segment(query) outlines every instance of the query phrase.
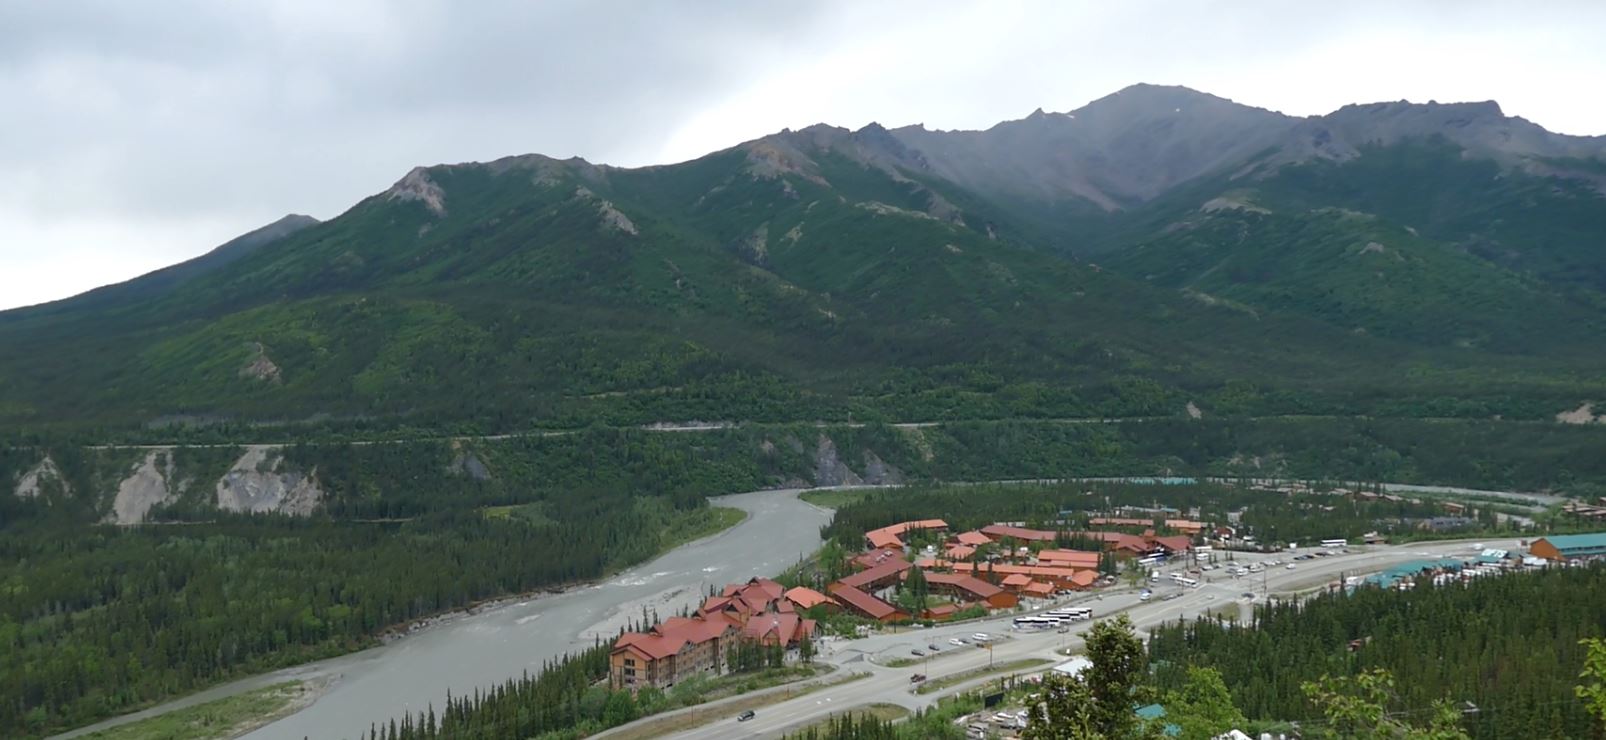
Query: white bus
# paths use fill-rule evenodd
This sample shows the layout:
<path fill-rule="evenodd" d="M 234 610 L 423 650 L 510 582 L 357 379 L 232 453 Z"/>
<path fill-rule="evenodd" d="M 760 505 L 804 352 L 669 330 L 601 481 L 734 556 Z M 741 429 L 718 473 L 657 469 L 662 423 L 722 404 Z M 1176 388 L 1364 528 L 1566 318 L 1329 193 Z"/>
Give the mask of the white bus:
<path fill-rule="evenodd" d="M 1092 615 L 1092 609 L 1087 607 L 1072 607 L 1049 612 L 1047 614 L 1071 621 L 1078 621 L 1091 619 Z"/>
<path fill-rule="evenodd" d="M 1058 626 L 1058 620 L 1049 619 L 1042 617 L 1027 616 L 1025 617 L 1018 617 L 1013 620 L 1014 629 L 1023 631 L 1049 629 Z"/>
<path fill-rule="evenodd" d="M 1191 588 L 1196 588 L 1200 586 L 1200 581 L 1192 578 L 1178 576 L 1175 580 L 1180 585 Z"/>
<path fill-rule="evenodd" d="M 1323 548 L 1336 549 L 1346 547 L 1348 543 L 1346 539 L 1327 539 L 1321 541 L 1321 545 Z"/>

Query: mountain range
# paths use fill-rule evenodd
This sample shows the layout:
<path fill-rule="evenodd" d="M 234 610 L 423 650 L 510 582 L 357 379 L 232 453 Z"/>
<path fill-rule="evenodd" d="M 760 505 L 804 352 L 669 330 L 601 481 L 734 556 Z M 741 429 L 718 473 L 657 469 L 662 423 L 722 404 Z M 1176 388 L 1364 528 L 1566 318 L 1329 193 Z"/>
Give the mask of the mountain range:
<path fill-rule="evenodd" d="M 1488 103 L 1350 105 L 1323 117 L 1291 117 L 1180 87 L 1137 85 L 1062 114 L 1042 111 L 980 131 L 818 125 L 764 137 L 681 164 L 630 169 L 533 155 L 417 169 L 332 220 L 290 216 L 187 263 L 62 301 L 0 314 L 0 426 L 30 430 L 306 424 L 482 430 L 694 419 L 804 420 L 1311 414 L 1546 419 L 1606 397 L 1597 373 L 1606 351 L 1606 138 L 1559 136 Z"/>

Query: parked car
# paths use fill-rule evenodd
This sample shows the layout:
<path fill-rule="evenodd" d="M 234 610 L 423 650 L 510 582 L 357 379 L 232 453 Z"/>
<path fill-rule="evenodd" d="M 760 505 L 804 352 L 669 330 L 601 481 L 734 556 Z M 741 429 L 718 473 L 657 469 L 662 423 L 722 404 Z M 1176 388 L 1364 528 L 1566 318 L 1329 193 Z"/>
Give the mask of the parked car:
<path fill-rule="evenodd" d="M 958 646 L 962 646 L 966 644 L 965 639 L 956 637 L 949 640 L 950 644 Z"/>
<path fill-rule="evenodd" d="M 971 636 L 971 639 L 977 642 L 987 642 L 991 640 L 991 637 L 986 633 L 976 633 Z"/>
<path fill-rule="evenodd" d="M 1251 592 L 1245 592 L 1241 594 L 1242 598 L 1249 600 L 1253 600 L 1256 596 Z"/>
<path fill-rule="evenodd" d="M 918 649 L 911 650 L 911 655 L 919 657 L 924 657 L 925 653 Z"/>
<path fill-rule="evenodd" d="M 748 721 L 754 718 L 757 714 L 752 710 L 747 710 L 738 715 L 737 721 L 742 722 Z"/>
<path fill-rule="evenodd" d="M 932 652 L 938 652 L 941 650 L 937 644 L 928 644 L 928 649 Z"/>
<path fill-rule="evenodd" d="M 917 683 L 927 680 L 927 675 L 918 673 L 912 675 L 910 679 L 910 683 Z"/>
<path fill-rule="evenodd" d="M 1140 595 L 1140 601 L 1149 601 L 1152 597 L 1152 592 L 1145 590 Z"/>
<path fill-rule="evenodd" d="M 1288 570 L 1292 570 L 1296 569 L 1296 565 L 1293 563 L 1289 563 L 1284 567 Z"/>

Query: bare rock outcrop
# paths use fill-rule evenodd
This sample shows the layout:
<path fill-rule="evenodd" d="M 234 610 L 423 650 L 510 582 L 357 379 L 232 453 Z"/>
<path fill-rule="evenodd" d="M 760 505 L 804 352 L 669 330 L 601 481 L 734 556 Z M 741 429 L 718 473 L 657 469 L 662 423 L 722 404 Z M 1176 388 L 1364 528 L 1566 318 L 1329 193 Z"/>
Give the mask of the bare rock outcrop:
<path fill-rule="evenodd" d="M 450 472 L 457 475 L 466 475 L 475 480 L 486 481 L 492 478 L 491 473 L 485 464 L 471 451 L 459 450 L 448 468 Z"/>
<path fill-rule="evenodd" d="M 300 516 L 310 515 L 318 506 L 325 494 L 319 486 L 314 471 L 307 473 L 287 469 L 280 448 L 268 446 L 250 446 L 234 465 L 218 482 L 216 488 L 216 505 L 221 510 L 245 513 L 282 513 Z"/>
<path fill-rule="evenodd" d="M 858 485 L 865 483 L 862 478 L 841 461 L 834 441 L 822 434 L 818 440 L 815 457 L 814 483 L 819 486 Z"/>
<path fill-rule="evenodd" d="M 51 457 L 47 455 L 20 478 L 15 489 L 15 495 L 19 498 L 37 498 L 53 487 L 57 487 L 65 494 L 70 494 L 71 490 L 59 468 Z"/>
<path fill-rule="evenodd" d="M 280 368 L 267 356 L 265 346 L 259 342 L 254 342 L 250 344 L 252 352 L 252 359 L 238 372 L 241 377 L 277 385 L 282 382 Z"/>
<path fill-rule="evenodd" d="M 634 236 L 639 233 L 635 224 L 623 213 L 617 209 L 611 201 L 602 198 L 587 188 L 581 186 L 576 189 L 576 197 L 596 203 L 597 211 L 601 216 L 604 227 Z"/>
<path fill-rule="evenodd" d="M 427 167 L 416 167 L 384 193 L 386 198 L 393 201 L 417 201 L 422 203 L 437 216 L 446 216 L 443 189 L 430 178 Z"/>
<path fill-rule="evenodd" d="M 901 208 L 877 201 L 865 201 L 855 204 L 860 208 L 867 210 L 878 215 L 895 215 L 921 219 L 936 220 L 936 217 L 928 213 Z"/>
<path fill-rule="evenodd" d="M 130 475 L 119 482 L 118 488 L 108 520 L 119 525 L 141 524 L 152 508 L 170 500 L 173 494 L 169 484 L 174 474 L 174 465 L 171 450 L 153 450 L 148 452 L 144 459 L 132 469 Z"/>
<path fill-rule="evenodd" d="M 1575 409 L 1557 413 L 1554 418 L 1559 423 L 1576 425 L 1606 422 L 1606 415 L 1597 416 L 1594 412 L 1593 403 L 1585 402 Z"/>
<path fill-rule="evenodd" d="M 873 452 L 867 450 L 864 455 L 865 465 L 863 479 L 865 483 L 876 485 L 895 485 L 903 483 L 905 479 L 901 470 L 885 462 Z"/>

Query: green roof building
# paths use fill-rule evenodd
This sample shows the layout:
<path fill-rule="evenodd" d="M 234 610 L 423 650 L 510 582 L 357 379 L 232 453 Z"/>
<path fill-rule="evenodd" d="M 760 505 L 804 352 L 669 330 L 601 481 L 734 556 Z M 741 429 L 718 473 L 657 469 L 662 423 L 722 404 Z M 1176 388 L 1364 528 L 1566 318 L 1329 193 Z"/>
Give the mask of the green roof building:
<path fill-rule="evenodd" d="M 1562 561 L 1594 557 L 1606 556 L 1606 532 L 1588 534 L 1547 536 L 1534 541 L 1530 548 L 1531 553 L 1535 556 L 1554 561 Z"/>

